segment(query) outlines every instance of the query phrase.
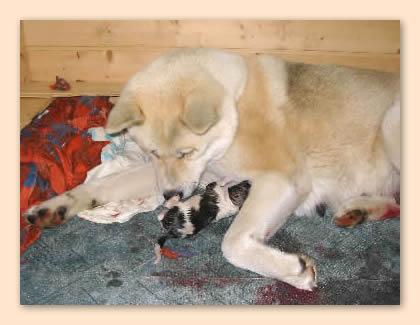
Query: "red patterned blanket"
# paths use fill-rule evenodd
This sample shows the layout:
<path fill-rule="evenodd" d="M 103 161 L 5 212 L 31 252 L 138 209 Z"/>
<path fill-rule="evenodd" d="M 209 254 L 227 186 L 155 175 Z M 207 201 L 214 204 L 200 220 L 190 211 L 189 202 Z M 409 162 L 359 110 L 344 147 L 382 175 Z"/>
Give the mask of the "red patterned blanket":
<path fill-rule="evenodd" d="M 72 97 L 55 99 L 46 109 L 35 117 L 30 124 L 21 130 L 20 143 L 20 207 L 21 253 L 35 241 L 40 235 L 41 231 L 38 227 L 28 224 L 22 216 L 23 212 L 33 205 L 38 204 L 56 195 L 71 189 L 84 181 L 87 171 L 99 164 L 101 150 L 109 142 L 93 142 L 87 131 L 92 127 L 104 126 L 109 112 L 113 105 L 107 97 Z"/>

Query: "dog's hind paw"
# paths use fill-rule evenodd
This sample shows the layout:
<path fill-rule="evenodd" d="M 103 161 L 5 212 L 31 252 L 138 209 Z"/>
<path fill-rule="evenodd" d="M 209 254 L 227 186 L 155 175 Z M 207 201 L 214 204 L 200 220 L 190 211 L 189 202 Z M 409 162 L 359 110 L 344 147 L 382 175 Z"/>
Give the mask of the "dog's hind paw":
<path fill-rule="evenodd" d="M 368 213 L 366 210 L 362 209 L 354 209 L 356 210 L 351 210 L 339 216 L 335 216 L 333 219 L 334 223 L 338 226 L 343 227 L 351 227 L 361 223 L 366 219 Z"/>
<path fill-rule="evenodd" d="M 382 220 L 386 219 L 399 217 L 400 213 L 400 206 L 395 201 L 394 197 L 362 196 L 353 198 L 343 203 L 338 209 L 333 218 L 334 223 L 338 226 L 343 227 L 351 227 L 366 221 Z"/>

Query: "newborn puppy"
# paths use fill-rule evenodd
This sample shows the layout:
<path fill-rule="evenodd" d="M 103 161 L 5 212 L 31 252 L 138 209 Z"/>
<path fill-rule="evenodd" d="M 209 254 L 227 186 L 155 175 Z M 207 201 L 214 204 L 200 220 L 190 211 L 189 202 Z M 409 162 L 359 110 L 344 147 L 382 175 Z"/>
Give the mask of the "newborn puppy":
<path fill-rule="evenodd" d="M 203 194 L 195 195 L 183 202 L 176 196 L 165 202 L 164 206 L 166 209 L 158 215 L 158 219 L 166 233 L 160 237 L 155 245 L 155 249 L 156 259 L 154 264 L 160 263 L 161 255 L 161 249 L 168 238 L 186 238 L 194 235 L 214 221 L 236 214 L 240 209 L 248 195 L 251 185 L 248 181 L 244 181 L 231 187 L 219 185 L 215 182 L 208 184 Z"/>

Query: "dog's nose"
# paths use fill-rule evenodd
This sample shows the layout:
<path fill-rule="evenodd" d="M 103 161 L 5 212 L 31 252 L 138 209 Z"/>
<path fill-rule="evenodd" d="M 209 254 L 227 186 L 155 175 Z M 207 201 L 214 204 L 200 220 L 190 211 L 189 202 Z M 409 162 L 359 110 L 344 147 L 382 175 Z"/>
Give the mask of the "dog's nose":
<path fill-rule="evenodd" d="M 178 195 L 180 198 L 181 199 L 182 199 L 183 193 L 178 191 L 172 190 L 168 190 L 170 191 L 165 191 L 163 194 L 163 195 L 166 201 L 167 200 L 168 200 L 174 196 Z"/>

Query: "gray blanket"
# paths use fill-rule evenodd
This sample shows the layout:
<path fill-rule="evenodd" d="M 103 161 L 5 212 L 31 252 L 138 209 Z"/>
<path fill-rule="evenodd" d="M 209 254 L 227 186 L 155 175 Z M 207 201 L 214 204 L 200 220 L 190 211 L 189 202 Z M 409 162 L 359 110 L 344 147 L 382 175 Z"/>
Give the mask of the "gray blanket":
<path fill-rule="evenodd" d="M 311 292 L 299 290 L 279 281 L 262 277 L 254 273 L 236 268 L 225 261 L 220 250 L 221 240 L 233 218 L 226 219 L 207 228 L 191 239 L 181 240 L 169 240 L 166 245 L 183 256 L 175 259 L 163 258 L 161 264 L 153 265 L 154 255 L 153 244 L 159 234 L 160 229 L 156 218 L 157 212 L 139 214 L 125 224 L 97 224 L 76 218 L 62 226 L 44 231 L 40 239 L 24 253 L 21 266 L 21 305 L 60 305 L 65 304 L 88 305 L 203 305 L 293 304 L 400 304 L 400 219 L 395 219 L 366 223 L 353 228 L 339 228 L 332 223 L 330 215 L 306 217 L 292 216 L 285 225 L 270 241 L 270 245 L 280 248 L 288 252 L 298 252 L 316 259 L 318 275 L 318 288 Z"/>

